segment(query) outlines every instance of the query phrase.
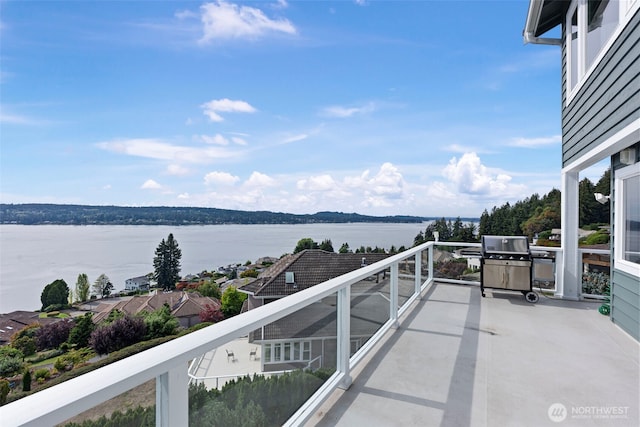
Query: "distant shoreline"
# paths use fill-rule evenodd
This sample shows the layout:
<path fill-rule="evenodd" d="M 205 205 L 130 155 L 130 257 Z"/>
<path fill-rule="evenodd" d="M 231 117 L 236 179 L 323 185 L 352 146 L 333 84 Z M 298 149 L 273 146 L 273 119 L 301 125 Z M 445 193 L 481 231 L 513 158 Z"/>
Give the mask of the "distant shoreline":
<path fill-rule="evenodd" d="M 338 212 L 318 212 L 314 214 L 295 214 L 265 211 L 247 211 L 193 207 L 138 207 L 44 204 L 0 204 L 0 224 L 35 225 L 157 225 L 172 226 L 246 224 L 331 224 L 354 223 L 421 223 L 436 220 L 442 217 L 427 217 L 403 215 L 385 216 L 375 216 Z M 459 218 L 465 222 L 477 222 L 479 218 Z"/>

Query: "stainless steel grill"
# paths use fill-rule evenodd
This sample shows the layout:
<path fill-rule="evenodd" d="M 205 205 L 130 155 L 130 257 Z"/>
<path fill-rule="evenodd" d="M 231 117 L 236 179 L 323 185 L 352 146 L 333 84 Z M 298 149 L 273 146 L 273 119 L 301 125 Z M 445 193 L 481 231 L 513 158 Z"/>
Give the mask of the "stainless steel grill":
<path fill-rule="evenodd" d="M 481 288 L 482 296 L 485 296 L 484 288 L 502 289 L 522 292 L 528 302 L 534 303 L 538 301 L 538 295 L 532 289 L 532 258 L 527 237 L 523 236 L 482 236 L 481 279 Z"/>

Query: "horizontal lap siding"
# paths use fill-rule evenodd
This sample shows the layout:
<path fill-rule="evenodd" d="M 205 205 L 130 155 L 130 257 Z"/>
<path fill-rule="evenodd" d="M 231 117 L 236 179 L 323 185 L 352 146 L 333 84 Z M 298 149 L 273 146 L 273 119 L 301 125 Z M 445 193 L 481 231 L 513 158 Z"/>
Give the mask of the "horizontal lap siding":
<path fill-rule="evenodd" d="M 564 106 L 566 95 L 566 73 L 563 71 L 563 111 L 562 115 L 563 135 L 562 159 L 564 167 L 598 145 L 636 119 L 640 117 L 640 48 L 640 13 L 636 13 L 614 44 L 568 106 Z M 563 70 L 566 70 L 566 46 L 563 46 Z"/>
<path fill-rule="evenodd" d="M 640 340 L 640 280 L 639 278 L 614 269 L 612 277 L 611 314 L 611 319 L 624 330 L 637 340 Z"/>

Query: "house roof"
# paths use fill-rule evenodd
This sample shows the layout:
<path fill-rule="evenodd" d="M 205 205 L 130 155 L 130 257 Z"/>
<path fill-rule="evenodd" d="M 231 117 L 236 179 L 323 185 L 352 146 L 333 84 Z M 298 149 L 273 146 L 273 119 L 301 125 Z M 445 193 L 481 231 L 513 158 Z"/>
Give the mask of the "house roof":
<path fill-rule="evenodd" d="M 62 319 L 54 318 L 39 318 L 39 313 L 28 311 L 15 311 L 7 314 L 0 314 L 0 345 L 3 345 L 9 342 L 12 335 L 27 326 L 33 323 L 44 324 L 56 322 Z"/>
<path fill-rule="evenodd" d="M 117 304 L 108 306 L 93 317 L 94 322 L 97 323 L 106 318 L 112 310 L 119 310 L 127 314 L 134 315 L 143 311 L 152 312 L 163 306 L 165 303 L 169 305 L 172 314 L 176 317 L 189 317 L 197 315 L 204 309 L 207 304 L 220 308 L 220 302 L 210 297 L 204 297 L 196 292 L 170 292 L 166 293 L 157 293 L 151 296 L 136 296 L 128 300 L 121 301 Z"/>
<path fill-rule="evenodd" d="M 323 299 L 279 320 L 269 324 L 258 330 L 252 332 L 252 339 L 257 341 L 264 340 L 271 340 L 317 338 L 328 338 L 335 337 L 337 329 L 336 300 L 335 295 Z M 389 303 L 384 290 L 388 293 L 388 279 L 381 283 L 371 283 L 360 287 L 359 291 L 364 293 L 352 298 L 351 307 L 350 328 L 352 337 L 371 337 L 389 318 Z"/>
<path fill-rule="evenodd" d="M 524 32 L 528 30 L 532 32 L 533 36 L 537 37 L 543 34 L 562 23 L 571 1 L 561 0 L 531 0 L 527 18 L 527 27 Z"/>
<path fill-rule="evenodd" d="M 358 269 L 362 267 L 363 259 L 367 266 L 390 256 L 384 253 L 350 253 L 344 254 L 328 252 L 321 250 L 305 250 L 296 254 L 285 256 L 261 273 L 257 280 L 247 285 L 242 286 L 239 290 L 257 297 L 283 297 L 311 287 L 328 280 Z M 286 272 L 293 273 L 294 283 L 286 284 Z"/>

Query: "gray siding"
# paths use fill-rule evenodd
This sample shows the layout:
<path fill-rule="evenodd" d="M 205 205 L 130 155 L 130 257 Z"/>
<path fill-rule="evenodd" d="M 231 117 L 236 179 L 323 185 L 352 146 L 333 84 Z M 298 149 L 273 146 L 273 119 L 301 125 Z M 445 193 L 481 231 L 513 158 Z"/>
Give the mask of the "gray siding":
<path fill-rule="evenodd" d="M 637 11 L 620 36 L 568 106 L 565 106 L 566 94 L 566 46 L 563 45 L 562 66 L 562 100 L 563 104 L 562 117 L 563 140 L 562 147 L 562 165 L 567 165 L 604 141 L 633 121 L 640 117 L 640 58 L 640 12 Z"/>
<path fill-rule="evenodd" d="M 612 277 L 611 298 L 611 320 L 637 340 L 640 340 L 640 285 L 639 278 L 614 269 Z"/>

